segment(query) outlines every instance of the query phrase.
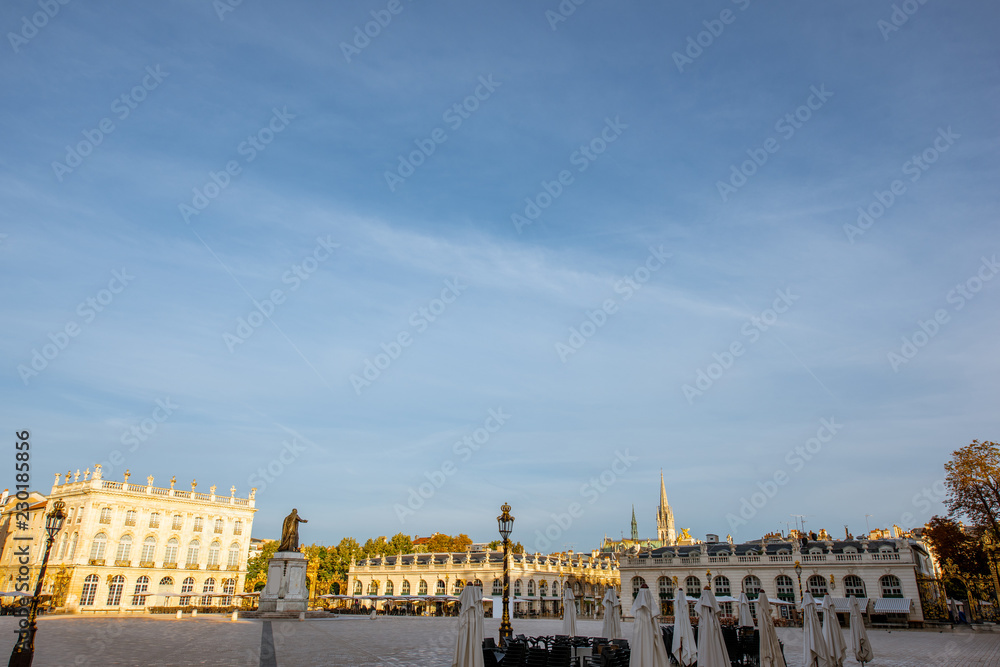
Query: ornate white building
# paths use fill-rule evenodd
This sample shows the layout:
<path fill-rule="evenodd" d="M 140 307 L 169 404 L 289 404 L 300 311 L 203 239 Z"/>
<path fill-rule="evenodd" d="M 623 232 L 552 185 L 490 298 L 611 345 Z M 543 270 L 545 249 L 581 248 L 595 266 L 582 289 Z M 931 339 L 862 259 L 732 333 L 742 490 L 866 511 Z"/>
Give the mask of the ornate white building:
<path fill-rule="evenodd" d="M 350 566 L 347 581 L 347 595 L 367 595 L 424 596 L 451 594 L 456 595 L 469 583 L 482 586 L 485 598 L 502 595 L 503 569 L 503 551 L 403 554 L 357 561 Z M 510 554 L 510 568 L 511 601 L 520 601 L 515 609 L 528 613 L 556 613 L 563 590 L 568 586 L 574 591 L 582 613 L 589 614 L 598 608 L 605 592 L 609 587 L 619 588 L 620 580 L 617 563 L 613 557 L 604 556 L 595 551 L 588 555 L 571 552 L 554 554 Z"/>
<path fill-rule="evenodd" d="M 58 499 L 66 504 L 67 519 L 51 550 L 44 591 L 52 594 L 57 605 L 72 611 L 144 611 L 147 606 L 226 606 L 241 588 L 245 578 L 255 501 L 255 488 L 246 499 L 237 497 L 233 486 L 229 496 L 217 494 L 215 485 L 207 493 L 197 492 L 195 480 L 188 491 L 175 488 L 176 482 L 172 477 L 169 488 L 155 487 L 152 475 L 142 484 L 130 483 L 128 470 L 123 481 L 104 480 L 98 464 L 91 477 L 90 471 L 58 474 L 48 497 L 32 505 L 28 531 L 18 530 L 14 518 L 15 500 L 11 497 L 0 514 L 0 576 L 10 589 L 19 567 L 16 555 L 20 545 L 28 544 L 33 586 L 43 555 L 45 542 L 44 515 Z M 31 541 L 15 539 L 30 533 Z"/>
<path fill-rule="evenodd" d="M 716 595 L 737 597 L 744 591 L 752 600 L 764 589 L 770 599 L 801 603 L 800 588 L 816 597 L 832 595 L 839 612 L 847 612 L 848 597 L 863 598 L 873 622 L 921 623 L 924 619 L 922 603 L 928 603 L 929 592 L 919 581 L 933 579 L 936 572 L 930 555 L 920 540 L 902 537 L 897 539 L 805 540 L 775 538 L 740 544 L 712 542 L 689 546 L 661 547 L 637 554 L 621 555 L 619 559 L 622 582 L 623 611 L 628 614 L 635 596 L 644 582 L 664 604 L 663 613 L 672 614 L 670 604 L 676 587 L 682 586 L 689 599 L 699 597 L 704 586 L 711 586 Z M 790 607 L 781 607 L 783 616 L 789 613 Z"/>

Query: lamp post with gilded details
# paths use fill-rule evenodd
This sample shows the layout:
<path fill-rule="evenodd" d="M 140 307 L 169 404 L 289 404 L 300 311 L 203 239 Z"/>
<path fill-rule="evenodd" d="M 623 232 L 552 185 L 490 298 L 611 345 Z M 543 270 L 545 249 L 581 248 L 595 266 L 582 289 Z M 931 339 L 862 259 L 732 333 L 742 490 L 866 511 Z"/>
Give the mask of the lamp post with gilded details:
<path fill-rule="evenodd" d="M 509 601 L 510 579 L 509 569 L 510 549 L 511 544 L 509 538 L 515 518 L 510 513 L 511 507 L 505 502 L 501 508 L 502 514 L 497 518 L 500 535 L 503 539 L 504 562 L 503 569 L 502 614 L 502 619 L 499 631 L 499 638 L 501 645 L 505 645 L 513 636 L 509 613 Z"/>

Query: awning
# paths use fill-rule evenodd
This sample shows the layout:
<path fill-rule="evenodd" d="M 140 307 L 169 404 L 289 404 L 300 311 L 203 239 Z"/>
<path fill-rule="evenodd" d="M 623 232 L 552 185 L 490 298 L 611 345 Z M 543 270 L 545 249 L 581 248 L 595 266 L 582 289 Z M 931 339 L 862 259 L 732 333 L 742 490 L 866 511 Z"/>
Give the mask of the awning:
<path fill-rule="evenodd" d="M 833 597 L 832 600 L 836 612 L 846 613 L 850 613 L 850 602 L 851 598 L 843 598 Z M 860 609 L 863 613 L 867 610 L 868 600 L 867 598 L 857 598 Z"/>
<path fill-rule="evenodd" d="M 907 598 L 876 598 L 873 613 L 894 613 L 909 614 L 911 607 L 911 600 Z"/>

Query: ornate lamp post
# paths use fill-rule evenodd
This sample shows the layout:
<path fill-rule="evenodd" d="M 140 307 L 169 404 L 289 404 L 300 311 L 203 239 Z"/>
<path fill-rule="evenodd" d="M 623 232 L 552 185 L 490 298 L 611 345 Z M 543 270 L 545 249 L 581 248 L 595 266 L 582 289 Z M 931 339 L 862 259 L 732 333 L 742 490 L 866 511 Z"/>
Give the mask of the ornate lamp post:
<path fill-rule="evenodd" d="M 509 600 L 510 580 L 509 571 L 510 545 L 509 538 L 515 518 L 510 513 L 511 507 L 505 503 L 501 507 L 502 514 L 497 518 L 500 535 L 503 539 L 504 559 L 503 574 L 502 619 L 499 631 L 499 638 L 501 645 L 505 645 L 513 636 L 509 613 Z"/>
<path fill-rule="evenodd" d="M 9 662 L 9 667 L 30 667 L 33 659 L 35 633 L 38 604 L 51 547 L 66 518 L 65 509 L 65 503 L 61 500 L 56 500 L 51 511 L 46 516 L 45 530 L 47 535 L 45 549 L 36 584 L 34 595 L 29 604 L 29 608 L 24 629 L 14 647 Z"/>
<path fill-rule="evenodd" d="M 803 591 L 802 587 L 801 578 L 802 567 L 799 561 L 795 561 L 794 565 L 794 569 L 796 573 L 798 582 L 799 594 L 799 599 L 801 604 L 803 597 Z"/>

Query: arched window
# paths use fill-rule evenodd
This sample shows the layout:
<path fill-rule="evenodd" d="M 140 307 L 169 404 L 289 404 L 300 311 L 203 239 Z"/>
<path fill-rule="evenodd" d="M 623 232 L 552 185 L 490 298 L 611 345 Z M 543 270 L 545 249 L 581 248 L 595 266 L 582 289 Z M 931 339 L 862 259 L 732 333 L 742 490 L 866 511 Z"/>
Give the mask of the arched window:
<path fill-rule="evenodd" d="M 748 575 L 743 580 L 743 589 L 749 600 L 755 600 L 759 595 L 761 588 L 761 582 L 759 578 L 754 575 Z"/>
<path fill-rule="evenodd" d="M 65 557 L 67 549 L 69 538 L 69 534 L 64 532 L 61 542 L 58 554 L 57 559 L 61 559 Z"/>
<path fill-rule="evenodd" d="M 190 567 L 197 564 L 199 555 L 200 543 L 198 539 L 192 539 L 189 543 L 186 560 L 186 566 Z"/>
<path fill-rule="evenodd" d="M 821 575 L 816 574 L 809 577 L 807 581 L 807 591 L 814 597 L 822 597 L 826 596 L 828 591 L 826 579 Z"/>
<path fill-rule="evenodd" d="M 642 585 L 646 583 L 643 577 L 637 576 L 632 578 L 631 582 L 632 588 L 632 598 L 636 599 L 642 586 Z"/>
<path fill-rule="evenodd" d="M 861 578 L 856 575 L 848 575 L 844 577 L 845 596 L 850 597 L 866 598 L 866 592 L 864 582 Z"/>
<path fill-rule="evenodd" d="M 464 588 L 465 584 L 462 579 L 456 579 L 453 586 L 453 595 L 460 595 L 463 588 Z"/>
<path fill-rule="evenodd" d="M 527 588 L 527 592 L 528 596 L 535 596 L 535 581 L 532 579 L 528 581 Z"/>
<path fill-rule="evenodd" d="M 149 581 L 149 577 L 144 575 L 139 577 L 136 581 L 134 592 L 131 602 L 131 606 L 145 606 L 146 596 L 145 594 L 148 592 Z"/>
<path fill-rule="evenodd" d="M 667 576 L 661 576 L 658 580 L 658 587 L 659 597 L 661 601 L 671 600 L 674 596 L 674 587 L 672 579 Z"/>
<path fill-rule="evenodd" d="M 210 544 L 208 559 L 208 567 L 219 566 L 219 561 L 221 548 L 221 544 L 217 539 Z"/>
<path fill-rule="evenodd" d="M 520 580 L 515 580 L 514 585 L 514 593 L 515 597 L 517 597 L 521 596 L 521 591 L 522 589 Z"/>
<path fill-rule="evenodd" d="M 107 540 L 106 533 L 100 532 L 95 537 L 92 543 L 90 555 L 90 561 L 99 561 L 104 559 Z"/>
<path fill-rule="evenodd" d="M 204 606 L 211 606 L 216 583 L 215 578 L 207 578 L 203 585 L 201 605 Z"/>
<path fill-rule="evenodd" d="M 224 527 L 224 521 L 220 518 L 216 518 L 214 521 L 214 531 L 217 535 L 223 533 Z"/>
<path fill-rule="evenodd" d="M 418 595 L 424 596 L 428 594 L 428 586 L 426 581 L 421 579 L 418 586 Z"/>
<path fill-rule="evenodd" d="M 715 577 L 714 586 L 714 592 L 716 596 L 731 596 L 731 589 L 730 580 L 724 576 L 720 575 Z"/>
<path fill-rule="evenodd" d="M 232 602 L 231 596 L 235 594 L 236 579 L 224 579 L 222 583 L 222 591 L 224 596 L 219 599 L 219 606 L 229 606 Z"/>
<path fill-rule="evenodd" d="M 879 581 L 882 595 L 883 598 L 902 598 L 901 582 L 899 578 L 894 575 L 889 574 L 881 577 Z"/>
<path fill-rule="evenodd" d="M 153 536 L 149 536 L 144 540 L 143 544 L 140 561 L 148 563 L 152 563 L 154 561 L 156 545 L 156 538 Z"/>
<path fill-rule="evenodd" d="M 90 574 L 85 579 L 80 601 L 81 606 L 93 606 L 99 580 L 98 575 Z"/>
<path fill-rule="evenodd" d="M 446 588 L 444 583 L 442 580 L 438 580 L 436 585 L 435 592 L 436 595 L 442 595 L 446 594 Z"/>
<path fill-rule="evenodd" d="M 107 606 L 119 606 L 121 603 L 121 599 L 125 581 L 124 575 L 116 575 L 109 581 L 109 591 L 107 601 Z"/>
<path fill-rule="evenodd" d="M 68 558 L 71 559 L 75 558 L 75 554 L 77 546 L 78 540 L 78 533 L 74 532 L 71 539 L 70 544 Z"/>
<path fill-rule="evenodd" d="M 775 580 L 778 598 L 784 601 L 795 603 L 795 594 L 794 583 L 791 577 L 784 575 L 779 575 Z"/>
<path fill-rule="evenodd" d="M 159 586 L 161 590 L 166 587 L 171 587 L 175 584 L 171 576 L 164 576 L 159 582 Z M 168 592 L 170 589 L 168 588 Z"/>
<path fill-rule="evenodd" d="M 175 537 L 168 540 L 166 545 L 164 557 L 164 565 L 171 564 L 176 565 L 178 556 L 179 541 Z"/>
<path fill-rule="evenodd" d="M 368 595 L 379 595 L 379 582 L 373 580 L 369 583 L 368 590 Z"/>
<path fill-rule="evenodd" d="M 360 580 L 355 580 L 354 589 L 354 595 L 363 595 L 363 589 L 362 584 Z"/>
<path fill-rule="evenodd" d="M 385 595 L 389 596 L 394 595 L 394 583 L 390 580 L 386 582 Z"/>
<path fill-rule="evenodd" d="M 548 594 L 548 583 L 544 580 L 539 581 L 539 596 L 545 598 Z"/>
<path fill-rule="evenodd" d="M 181 595 L 179 602 L 180 606 L 185 606 L 190 605 L 191 601 L 190 593 L 192 593 L 194 588 L 194 580 L 192 577 L 188 577 L 183 580 L 180 591 Z"/>
<path fill-rule="evenodd" d="M 494 579 L 492 586 L 492 595 L 496 596 L 498 595 L 502 595 L 502 581 L 499 579 Z"/>
<path fill-rule="evenodd" d="M 700 579 L 695 576 L 688 576 L 685 581 L 685 590 L 687 597 L 697 600 L 701 595 L 701 586 Z"/>
<path fill-rule="evenodd" d="M 404 579 L 401 584 L 400 594 L 405 596 L 410 594 L 410 584 L 408 580 Z"/>
<path fill-rule="evenodd" d="M 130 557 L 130 553 L 132 542 L 132 537 L 129 535 L 124 535 L 120 538 L 115 558 L 116 562 L 128 562 Z"/>
<path fill-rule="evenodd" d="M 238 567 L 240 560 L 240 547 L 239 542 L 233 542 L 230 546 L 228 553 L 227 567 L 231 569 L 239 568 Z"/>

